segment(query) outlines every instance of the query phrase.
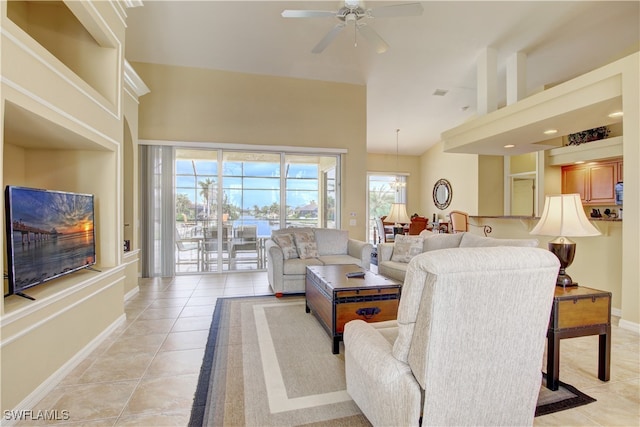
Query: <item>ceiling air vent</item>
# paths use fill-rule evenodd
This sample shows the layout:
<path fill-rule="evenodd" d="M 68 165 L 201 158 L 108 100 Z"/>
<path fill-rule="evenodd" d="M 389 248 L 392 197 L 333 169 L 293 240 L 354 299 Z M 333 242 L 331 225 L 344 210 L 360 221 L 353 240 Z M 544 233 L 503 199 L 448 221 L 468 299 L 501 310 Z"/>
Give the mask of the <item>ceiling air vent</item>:
<path fill-rule="evenodd" d="M 435 96 L 445 96 L 448 92 L 448 90 L 440 89 L 436 89 L 433 94 Z"/>

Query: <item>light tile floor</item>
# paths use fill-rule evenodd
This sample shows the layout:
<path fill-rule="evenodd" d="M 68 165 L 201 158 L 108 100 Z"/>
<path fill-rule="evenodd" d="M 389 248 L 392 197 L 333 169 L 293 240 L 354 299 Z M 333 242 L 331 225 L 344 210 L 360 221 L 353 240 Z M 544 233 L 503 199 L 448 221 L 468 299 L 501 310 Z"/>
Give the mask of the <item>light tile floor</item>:
<path fill-rule="evenodd" d="M 34 410 L 67 410 L 72 419 L 58 423 L 79 426 L 187 426 L 212 314 L 218 297 L 270 294 L 265 272 L 217 275 L 199 275 L 181 276 L 171 279 L 142 279 L 140 285 L 140 292 L 126 303 L 127 321 L 39 403 Z M 640 426 L 640 340 L 638 334 L 613 326 L 611 380 L 606 383 L 597 380 L 597 336 L 561 340 L 560 380 L 575 386 L 599 401 L 588 405 L 536 418 L 535 426 Z M 41 425 L 45 424 L 31 421 L 19 425 Z"/>

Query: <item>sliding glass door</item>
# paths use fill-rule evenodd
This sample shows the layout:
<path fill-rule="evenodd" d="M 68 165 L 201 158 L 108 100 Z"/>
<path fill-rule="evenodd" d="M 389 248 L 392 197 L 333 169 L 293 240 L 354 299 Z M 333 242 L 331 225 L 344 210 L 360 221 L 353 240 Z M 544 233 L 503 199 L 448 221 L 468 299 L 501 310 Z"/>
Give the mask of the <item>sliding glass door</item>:
<path fill-rule="evenodd" d="M 175 149 L 175 179 L 176 273 L 212 272 L 265 269 L 266 257 L 264 243 L 274 229 L 306 226 L 336 228 L 338 215 L 338 155 L 289 154 L 280 152 L 256 152 L 229 150 L 185 149 Z"/>

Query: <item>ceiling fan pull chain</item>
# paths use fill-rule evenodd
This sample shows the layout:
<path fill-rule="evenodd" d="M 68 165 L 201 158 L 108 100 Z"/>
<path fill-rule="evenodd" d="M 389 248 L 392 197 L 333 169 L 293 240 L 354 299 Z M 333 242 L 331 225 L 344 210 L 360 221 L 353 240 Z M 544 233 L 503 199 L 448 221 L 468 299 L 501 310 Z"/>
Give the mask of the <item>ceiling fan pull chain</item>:
<path fill-rule="evenodd" d="M 354 47 L 357 47 L 357 25 L 358 24 L 354 23 Z"/>

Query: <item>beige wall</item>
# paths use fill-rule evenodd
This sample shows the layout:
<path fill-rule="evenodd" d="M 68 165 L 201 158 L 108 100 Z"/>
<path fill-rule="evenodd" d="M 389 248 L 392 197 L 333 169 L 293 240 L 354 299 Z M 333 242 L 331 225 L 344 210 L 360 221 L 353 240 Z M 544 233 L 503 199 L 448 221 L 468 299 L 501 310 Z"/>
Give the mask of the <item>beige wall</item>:
<path fill-rule="evenodd" d="M 630 322 L 630 327 L 635 326 L 636 330 L 640 330 L 640 261 L 640 207 L 640 65 L 640 53 L 636 53 L 615 64 L 619 66 L 622 75 L 623 109 L 624 113 L 623 128 L 624 181 L 625 185 L 624 202 L 623 240 L 622 289 L 623 298 L 622 303 L 623 318 L 621 322 Z"/>
<path fill-rule="evenodd" d="M 484 155 L 478 157 L 478 206 L 477 215 L 504 215 L 504 158 L 500 156 L 489 156 Z"/>
<path fill-rule="evenodd" d="M 364 86 L 190 68 L 134 63 L 133 67 L 152 92 L 141 99 L 139 122 L 139 138 L 147 140 L 182 141 L 197 143 L 230 143 L 263 146 L 286 146 L 347 149 L 348 153 L 342 156 L 342 210 L 341 227 L 349 231 L 352 237 L 364 240 L 366 232 L 366 175 L 367 167 L 366 144 L 366 90 Z M 350 226 L 349 219 L 356 219 L 356 226 Z"/>
<path fill-rule="evenodd" d="M 467 212 L 471 215 L 476 215 L 478 211 L 478 199 L 479 165 L 478 156 L 471 154 L 459 154 L 443 153 L 443 143 L 438 143 L 423 154 L 420 159 L 421 181 L 423 187 L 420 211 L 426 213 L 430 221 L 434 212 L 440 219 L 444 219 L 451 210 L 458 210 Z M 451 205 L 445 210 L 438 209 L 434 204 L 432 194 L 435 183 L 442 178 L 447 179 L 452 185 L 452 196 Z"/>

